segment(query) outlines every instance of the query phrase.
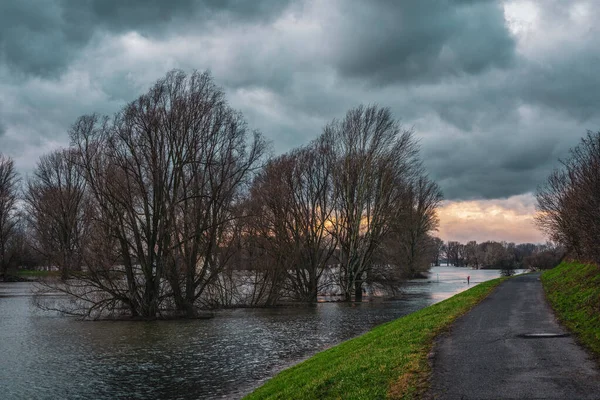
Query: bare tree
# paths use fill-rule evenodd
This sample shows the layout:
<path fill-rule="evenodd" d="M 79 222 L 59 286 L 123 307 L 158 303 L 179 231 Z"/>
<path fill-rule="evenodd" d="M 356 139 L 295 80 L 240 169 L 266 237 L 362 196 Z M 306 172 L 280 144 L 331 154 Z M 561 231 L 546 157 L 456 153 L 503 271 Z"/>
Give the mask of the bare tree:
<path fill-rule="evenodd" d="M 201 300 L 205 289 L 215 281 L 233 254 L 233 223 L 237 217 L 232 208 L 241 201 L 255 170 L 259 168 L 265 145 L 259 133 L 253 132 L 253 139 L 248 145 L 245 140 L 250 133 L 241 115 L 227 106 L 222 90 L 215 86 L 208 74 L 194 74 L 188 78 L 182 73 L 171 73 L 161 84 L 167 97 L 161 101 L 172 103 L 169 117 L 165 122 L 169 148 L 173 149 L 171 156 L 176 167 L 172 179 L 173 189 L 167 192 L 167 206 L 173 232 L 170 245 L 173 250 L 168 271 L 170 284 L 177 307 L 192 316 L 195 302 Z M 178 126 L 170 121 L 182 121 Z"/>
<path fill-rule="evenodd" d="M 255 192 L 263 193 L 261 184 L 263 172 L 256 179 L 251 189 L 249 199 L 241 206 L 243 217 L 239 220 L 240 226 L 240 234 L 236 236 L 237 240 L 237 250 L 229 272 L 234 277 L 236 273 L 240 281 L 238 300 L 239 304 L 248 305 L 264 305 L 268 306 L 275 305 L 284 295 L 283 288 L 287 273 L 285 264 L 276 250 L 280 237 L 274 235 L 274 231 L 270 230 L 276 220 L 270 214 L 268 210 L 269 205 L 264 203 L 262 195 L 259 195 Z M 269 169 L 269 163 L 265 168 Z M 276 229 L 280 229 L 279 224 Z"/>
<path fill-rule="evenodd" d="M 72 142 L 80 158 L 78 165 L 96 209 L 92 226 L 96 239 L 85 253 L 86 274 L 66 289 L 81 305 L 79 312 L 98 315 L 104 312 L 126 312 L 135 317 L 153 318 L 172 308 L 193 317 L 196 304 L 209 304 L 214 302 L 203 297 L 211 284 L 219 285 L 218 278 L 233 253 L 231 249 L 234 239 L 232 225 L 237 217 L 233 210 L 258 165 L 266 144 L 255 131 L 251 142 L 247 143 L 249 132 L 241 115 L 227 106 L 222 90 L 215 85 L 208 73 L 188 75 L 174 70 L 112 118 L 93 116 L 81 117 L 71 129 Z"/>
<path fill-rule="evenodd" d="M 441 190 L 437 184 L 421 173 L 408 187 L 404 207 L 400 207 L 401 212 L 399 216 L 393 223 L 393 228 L 392 232 L 397 239 L 397 246 L 402 249 L 400 264 L 404 264 L 407 275 L 412 276 L 425 272 L 429 267 L 433 243 L 429 234 L 438 229 L 439 221 L 436 211 L 443 198 Z"/>
<path fill-rule="evenodd" d="M 448 241 L 445 249 L 446 251 L 446 258 L 449 265 L 451 264 L 456 267 L 462 266 L 461 254 L 461 250 L 462 244 L 456 241 Z"/>
<path fill-rule="evenodd" d="M 432 259 L 432 264 L 435 266 L 439 266 L 444 253 L 444 247 L 445 245 L 443 240 L 438 237 L 432 237 L 432 244 L 433 248 Z"/>
<path fill-rule="evenodd" d="M 27 218 L 34 234 L 32 242 L 35 250 L 39 252 L 50 265 L 59 267 L 62 279 L 67 279 L 72 271 L 81 271 L 84 241 L 89 237 L 89 225 L 92 209 L 86 197 L 85 181 L 79 171 L 77 165 L 78 155 L 74 149 L 56 151 L 41 158 L 33 175 L 28 181 L 24 198 Z"/>
<path fill-rule="evenodd" d="M 353 291 L 356 302 L 361 300 L 365 274 L 372 264 L 375 252 L 391 229 L 391 221 L 405 191 L 406 184 L 418 162 L 416 158 L 418 149 L 410 131 L 401 129 L 399 122 L 393 119 L 389 109 L 375 106 L 367 107 L 360 106 L 348 112 L 343 121 L 335 120 L 326 127 L 324 134 L 332 149 L 336 162 L 333 174 L 334 184 L 335 210 L 332 232 L 338 240 L 341 274 L 340 281 L 346 300 L 350 302 Z"/>
<path fill-rule="evenodd" d="M 600 234 L 600 133 L 588 132 L 579 145 L 571 150 L 569 158 L 562 162 L 562 166 L 551 174 L 544 185 L 539 188 L 536 196 L 538 213 L 536 219 L 539 227 L 554 241 L 562 244 L 570 255 L 586 261 L 600 263 L 600 249 L 596 243 Z"/>
<path fill-rule="evenodd" d="M 12 249 L 11 242 L 15 236 L 19 219 L 17 213 L 17 202 L 18 198 L 17 193 L 20 180 L 15 170 L 14 163 L 12 159 L 0 154 L 0 271 L 4 280 L 8 279 L 9 268 L 13 266 L 15 258 L 18 255 Z"/>
<path fill-rule="evenodd" d="M 252 193 L 254 203 L 261 206 L 261 210 L 257 215 L 257 222 L 261 224 L 262 239 L 271 258 L 279 264 L 278 269 L 285 278 L 278 284 L 296 299 L 306 302 L 316 302 L 320 285 L 321 275 L 331 260 L 337 244 L 335 236 L 329 234 L 328 228 L 332 225 L 333 210 L 332 155 L 322 136 L 308 146 L 298 149 L 270 161 L 262 173 L 255 182 Z"/>
<path fill-rule="evenodd" d="M 477 269 L 479 269 L 481 261 L 481 252 L 478 245 L 476 241 L 469 241 L 465 246 L 465 262 L 466 266 Z"/>
<path fill-rule="evenodd" d="M 550 242 L 541 246 L 537 246 L 531 253 L 524 258 L 522 267 L 535 271 L 539 270 L 550 269 L 556 266 L 561 262 L 565 255 L 564 249 L 560 245 L 556 245 Z"/>
<path fill-rule="evenodd" d="M 438 220 L 436 210 L 442 198 L 441 192 L 438 186 L 425 175 L 420 170 L 416 177 L 404 187 L 405 192 L 400 203 L 395 207 L 396 213 L 390 221 L 391 229 L 383 240 L 381 247 L 378 252 L 377 262 L 368 272 L 368 282 L 383 287 L 394 294 L 402 281 L 408 278 L 423 276 L 430 267 L 436 256 L 439 246 L 430 235 L 438 227 Z"/>

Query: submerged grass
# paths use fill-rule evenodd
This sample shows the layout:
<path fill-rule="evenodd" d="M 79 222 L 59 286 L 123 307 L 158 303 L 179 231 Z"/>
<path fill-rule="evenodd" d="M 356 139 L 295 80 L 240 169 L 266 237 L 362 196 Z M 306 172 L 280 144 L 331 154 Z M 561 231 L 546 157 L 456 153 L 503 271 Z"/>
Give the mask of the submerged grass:
<path fill-rule="evenodd" d="M 432 349 L 434 338 L 451 324 L 456 318 L 465 313 L 484 298 L 500 283 L 507 278 L 501 278 L 482 283 L 468 290 L 439 303 L 380 326 L 361 336 L 319 353 L 307 360 L 293 367 L 283 371 L 245 398 L 250 399 L 408 399 L 419 398 L 427 388 L 430 371 L 428 355 Z"/>
<path fill-rule="evenodd" d="M 600 359 L 600 269 L 597 265 L 574 262 L 563 262 L 558 266 L 542 273 L 542 281 L 547 297 L 559 320 L 576 335 L 580 343 L 592 351 Z"/>

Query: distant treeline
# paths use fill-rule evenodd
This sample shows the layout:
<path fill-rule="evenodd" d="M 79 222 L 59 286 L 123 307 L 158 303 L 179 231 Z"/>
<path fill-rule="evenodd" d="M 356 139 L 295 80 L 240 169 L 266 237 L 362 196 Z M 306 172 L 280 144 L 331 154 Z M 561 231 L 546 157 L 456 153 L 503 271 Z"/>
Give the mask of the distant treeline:
<path fill-rule="evenodd" d="M 552 268 L 558 264 L 564 255 L 564 251 L 562 247 L 553 243 L 539 244 L 525 243 L 519 244 L 504 242 L 489 241 L 478 243 L 474 241 L 470 241 L 465 244 L 455 241 L 450 241 L 446 243 L 435 237 L 436 248 L 434 264 L 438 265 L 443 262 L 459 267 L 468 267 L 478 269 L 528 269 L 535 270 Z"/>
<path fill-rule="evenodd" d="M 249 129 L 241 114 L 228 106 L 223 92 L 207 73 L 186 74 L 175 70 L 113 116 L 86 115 L 78 119 L 70 130 L 71 146 L 43 156 L 29 179 L 21 185 L 12 160 L 0 157 L 0 272 L 5 278 L 17 266 L 49 265 L 58 268 L 63 279 L 51 288 L 68 294 L 72 301 L 60 310 L 89 317 L 117 314 L 151 318 L 170 313 L 193 316 L 199 308 L 272 305 L 291 300 L 315 303 L 318 294 L 334 281 L 344 299 L 360 301 L 366 286 L 394 289 L 404 278 L 428 269 L 435 246 L 430 233 L 438 227 L 436 209 L 442 199 L 441 190 L 425 173 L 412 131 L 403 129 L 387 108 L 361 106 L 349 111 L 343 119 L 330 122 L 315 140 L 278 157 L 269 157 L 265 140 L 259 133 Z"/>

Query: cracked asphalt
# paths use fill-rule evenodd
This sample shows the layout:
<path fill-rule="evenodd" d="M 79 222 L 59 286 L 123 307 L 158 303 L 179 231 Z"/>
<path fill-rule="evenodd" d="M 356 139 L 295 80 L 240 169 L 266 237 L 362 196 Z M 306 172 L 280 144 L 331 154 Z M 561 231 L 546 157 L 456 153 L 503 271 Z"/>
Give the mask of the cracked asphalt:
<path fill-rule="evenodd" d="M 546 301 L 538 273 L 515 277 L 503 283 L 489 296 L 467 314 L 456 321 L 449 332 L 439 338 L 434 349 L 432 382 L 428 397 L 440 399 L 600 399 L 600 371 L 598 365 L 584 349 L 580 347 L 564 328 L 560 326 Z M 536 333 L 551 333 L 565 336 L 561 337 L 542 337 L 530 338 L 521 336 Z"/>

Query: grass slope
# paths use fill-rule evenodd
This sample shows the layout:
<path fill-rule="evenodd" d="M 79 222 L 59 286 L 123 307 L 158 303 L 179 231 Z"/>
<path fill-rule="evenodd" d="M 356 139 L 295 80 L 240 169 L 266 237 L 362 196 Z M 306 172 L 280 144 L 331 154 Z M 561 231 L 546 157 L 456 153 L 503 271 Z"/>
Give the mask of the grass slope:
<path fill-rule="evenodd" d="M 542 282 L 548 299 L 559 319 L 568 329 L 575 333 L 579 341 L 600 358 L 600 268 L 594 265 L 571 262 L 564 262 L 558 266 L 543 273 Z"/>
<path fill-rule="evenodd" d="M 505 277 L 483 283 L 441 302 L 396 320 L 377 327 L 365 334 L 317 354 L 311 358 L 289 369 L 283 371 L 245 398 L 248 399 L 382 399 L 386 398 L 401 399 L 417 398 L 427 387 L 427 383 L 430 372 L 428 357 L 433 345 L 433 339 L 451 324 L 455 319 L 469 310 L 491 292 Z"/>

